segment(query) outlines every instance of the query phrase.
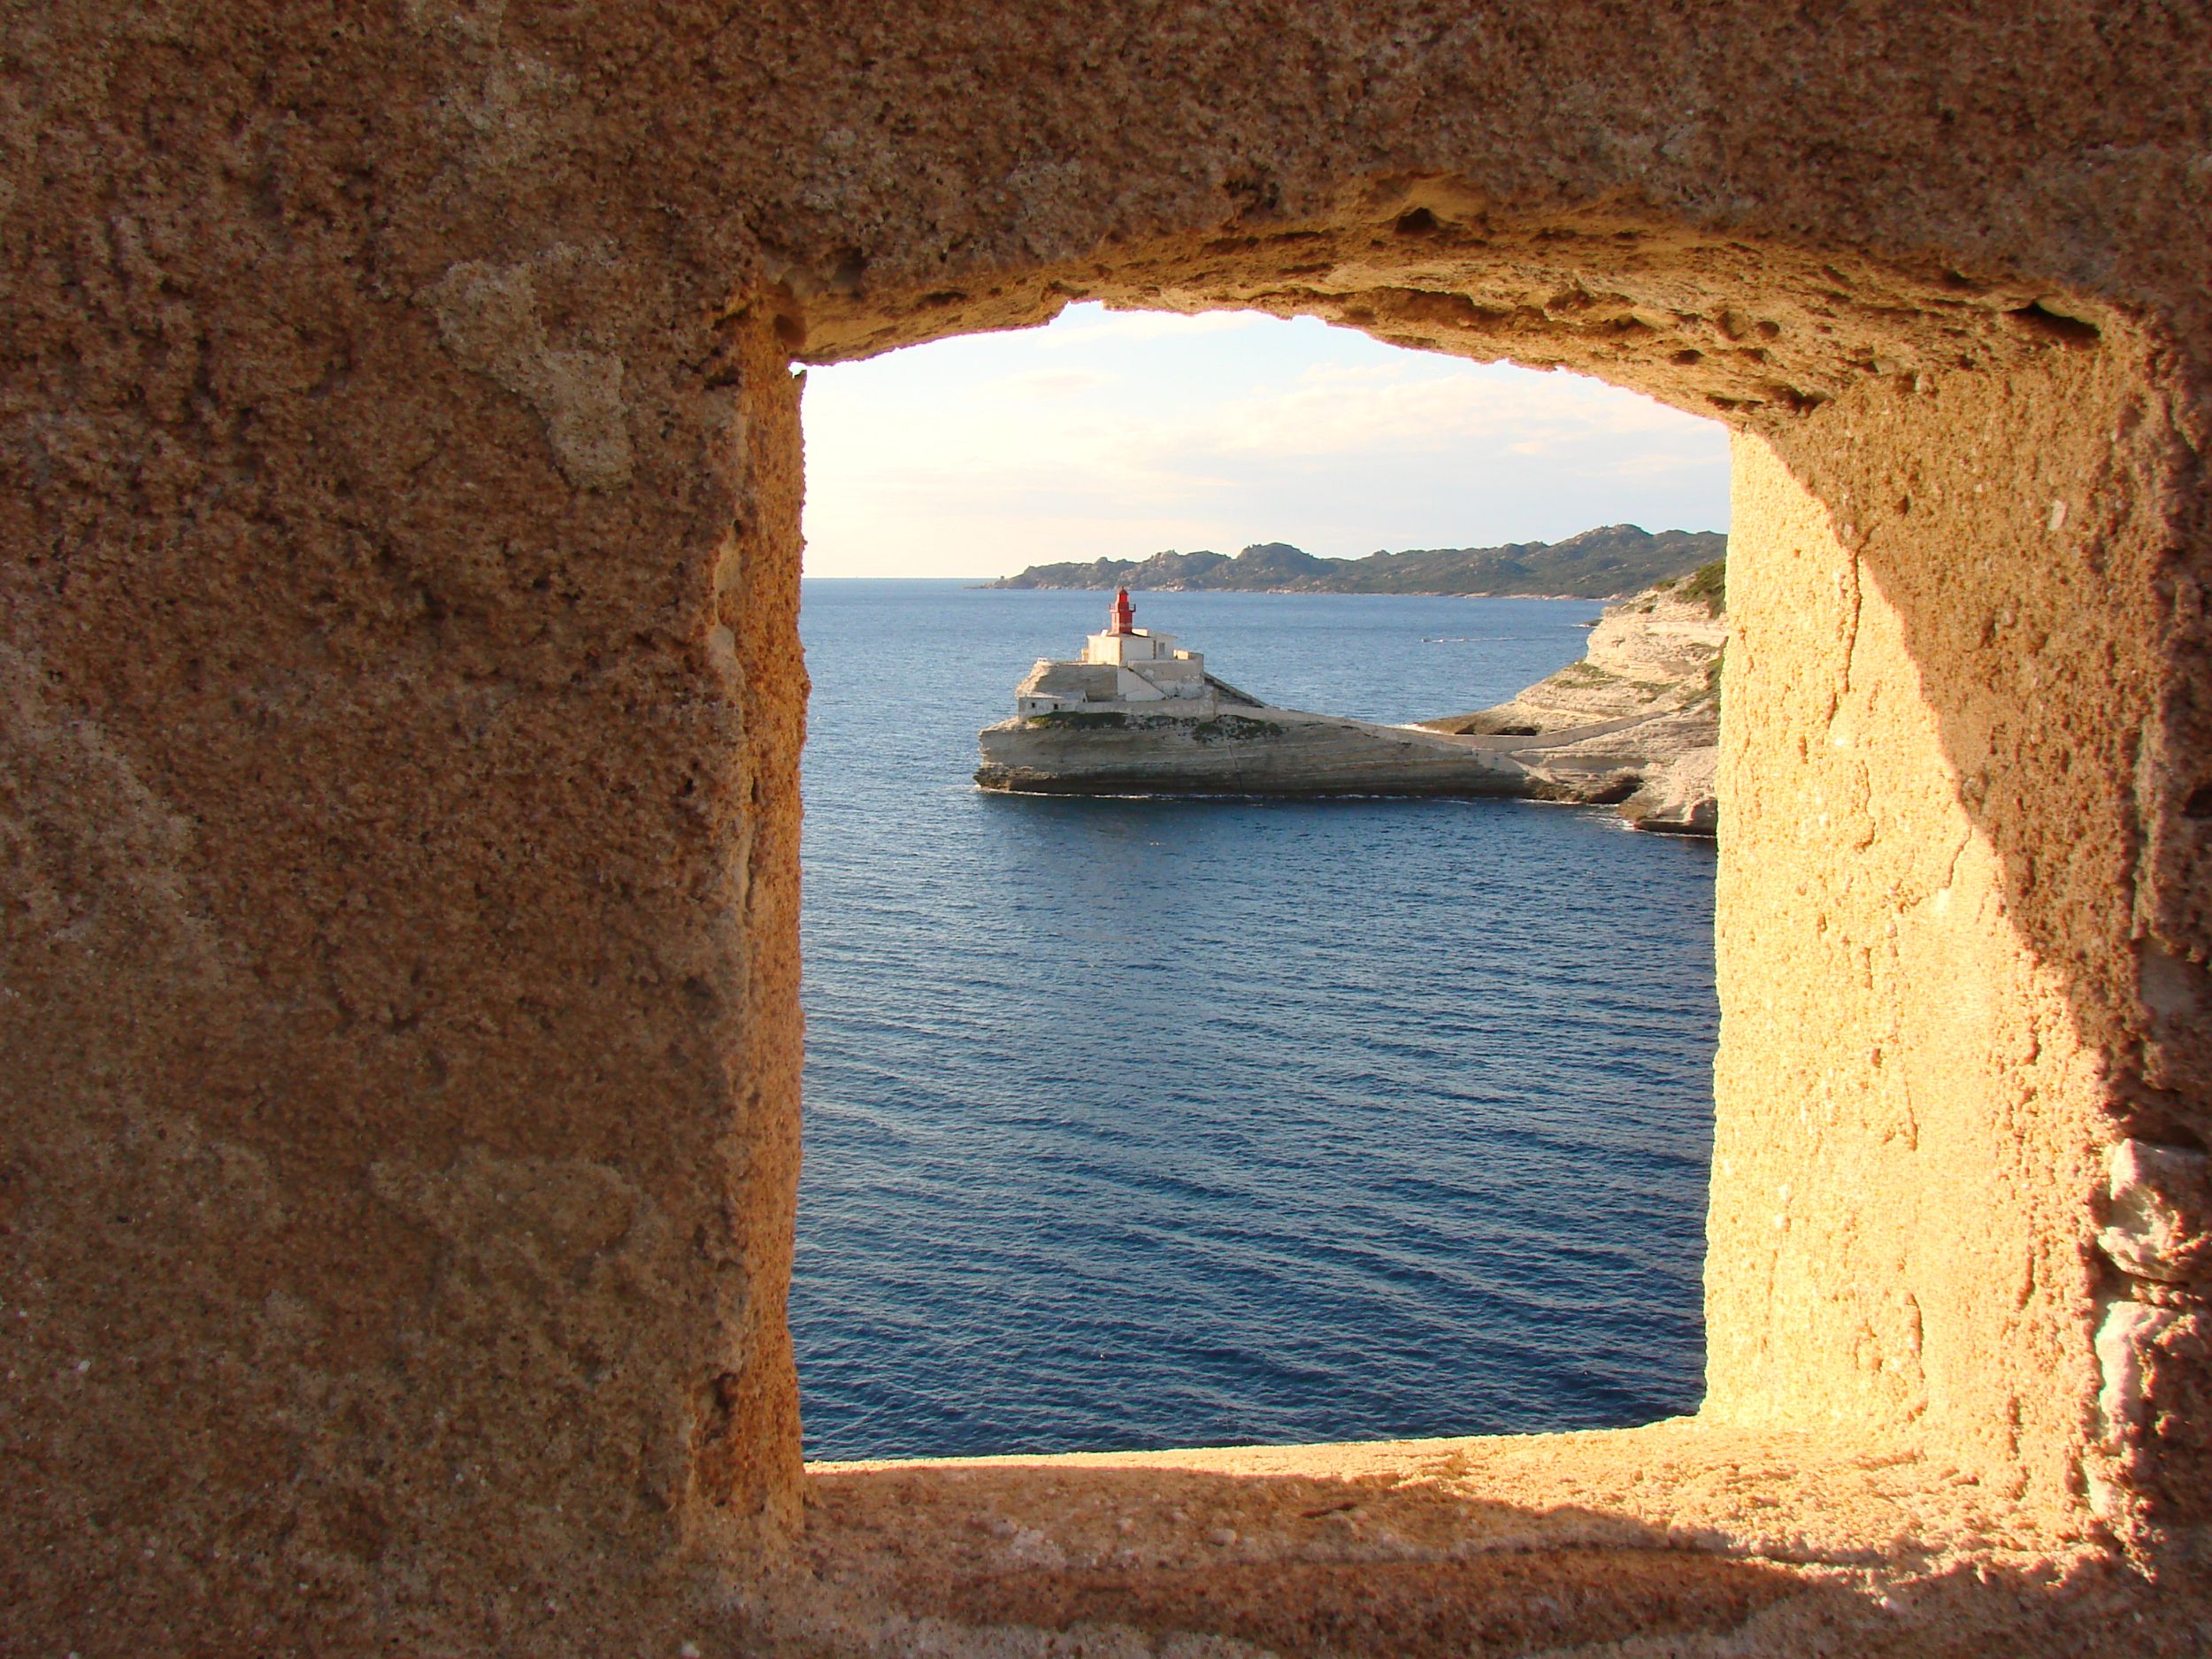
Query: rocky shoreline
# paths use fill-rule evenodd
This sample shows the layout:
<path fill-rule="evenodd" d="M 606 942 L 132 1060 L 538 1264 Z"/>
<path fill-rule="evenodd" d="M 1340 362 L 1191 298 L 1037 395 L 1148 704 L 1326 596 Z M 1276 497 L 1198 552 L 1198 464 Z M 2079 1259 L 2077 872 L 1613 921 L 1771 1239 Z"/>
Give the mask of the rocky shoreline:
<path fill-rule="evenodd" d="M 1062 709 L 1007 719 L 980 733 L 979 786 L 994 791 L 1041 794 L 1317 796 L 1364 795 L 1497 796 L 1613 805 L 1634 828 L 1694 835 L 1714 833 L 1719 659 L 1727 630 L 1718 564 L 1609 607 L 1594 627 L 1585 657 L 1494 708 L 1400 727 L 1273 706 L 1214 680 L 1204 708 L 1181 713 L 1163 703 Z"/>
<path fill-rule="evenodd" d="M 1547 798 L 1617 806 L 1624 818 L 1638 828 L 1701 835 L 1715 833 L 1720 664 L 1727 635 L 1724 564 L 1717 561 L 1675 582 L 1662 583 L 1606 610 L 1593 628 L 1585 657 L 1492 709 L 1420 723 L 1439 733 L 1541 736 L 1559 745 L 1532 768 L 1532 794 Z"/>

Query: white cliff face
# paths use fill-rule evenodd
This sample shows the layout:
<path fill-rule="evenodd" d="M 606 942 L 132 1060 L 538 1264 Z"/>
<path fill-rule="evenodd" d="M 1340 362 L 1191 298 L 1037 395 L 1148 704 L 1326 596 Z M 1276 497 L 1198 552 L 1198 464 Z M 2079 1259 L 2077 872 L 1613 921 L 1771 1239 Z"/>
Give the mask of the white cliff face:
<path fill-rule="evenodd" d="M 1598 669 L 1636 682 L 1669 686 L 1701 681 L 1717 660 L 1728 635 L 1725 614 L 1702 599 L 1680 597 L 1673 589 L 1654 589 L 1608 608 L 1592 631 L 1585 660 Z"/>
<path fill-rule="evenodd" d="M 1593 628 L 1584 658 L 1530 687 L 1503 704 L 1472 714 L 1424 723 L 1436 729 L 1502 732 L 1517 727 L 1540 733 L 1632 716 L 1655 717 L 1678 712 L 1715 699 L 1718 663 L 1727 634 L 1726 618 L 1700 599 L 1685 599 L 1656 588 L 1609 607 Z"/>
<path fill-rule="evenodd" d="M 1531 767 L 1532 792 L 1552 798 L 1617 804 L 1624 817 L 1639 828 L 1712 834 L 1717 814 L 1719 662 L 1728 634 L 1717 572 L 1700 573 L 1609 606 L 1593 630 L 1584 658 L 1491 709 L 1423 724 L 1432 730 L 1493 738 L 1541 737 L 1548 746 L 1513 751 Z"/>
<path fill-rule="evenodd" d="M 1224 702 L 1202 715 L 1167 704 L 1075 710 L 1005 721 L 979 733 L 983 763 L 975 777 L 987 788 L 1030 793 L 1234 795 L 1427 794 L 1517 795 L 1526 793 L 1526 771 L 1513 757 L 1449 736 L 1254 703 Z"/>

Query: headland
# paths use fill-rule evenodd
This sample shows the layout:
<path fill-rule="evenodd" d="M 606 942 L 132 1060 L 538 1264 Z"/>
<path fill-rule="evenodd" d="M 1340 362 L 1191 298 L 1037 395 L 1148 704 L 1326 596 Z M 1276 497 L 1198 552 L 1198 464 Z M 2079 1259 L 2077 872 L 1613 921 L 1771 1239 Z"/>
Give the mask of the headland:
<path fill-rule="evenodd" d="M 1209 549 L 1159 552 L 1143 560 L 1114 559 L 1039 565 L 983 587 L 1026 589 L 1381 594 L 1485 596 L 1617 598 L 1676 579 L 1726 554 L 1726 537 L 1720 533 L 1671 530 L 1652 533 L 1631 523 L 1595 527 L 1555 542 L 1532 541 L 1489 547 L 1379 551 L 1362 558 L 1324 558 L 1282 541 L 1249 544 L 1233 557 Z"/>
<path fill-rule="evenodd" d="M 1005 793 L 1216 796 L 1448 795 L 1513 797 L 1616 806 L 1635 827 L 1693 834 L 1713 833 L 1718 658 L 1726 629 L 1718 565 L 1609 609 L 1594 629 L 1586 657 L 1492 710 L 1402 726 L 1277 706 L 1207 673 L 1202 654 L 1178 647 L 1173 637 L 1135 627 L 1128 591 L 1119 591 L 1104 632 L 1089 635 L 1079 660 L 1040 660 L 1017 690 L 1015 716 L 980 733 L 979 786 Z"/>

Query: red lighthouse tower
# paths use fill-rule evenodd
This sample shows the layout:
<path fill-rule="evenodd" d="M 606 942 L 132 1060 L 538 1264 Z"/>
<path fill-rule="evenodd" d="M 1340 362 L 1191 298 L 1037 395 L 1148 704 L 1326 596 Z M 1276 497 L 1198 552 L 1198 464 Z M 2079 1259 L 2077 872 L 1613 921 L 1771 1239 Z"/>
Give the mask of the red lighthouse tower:
<path fill-rule="evenodd" d="M 1119 588 L 1110 614 L 1109 634 L 1125 635 L 1133 634 L 1133 610 L 1127 589 Z"/>

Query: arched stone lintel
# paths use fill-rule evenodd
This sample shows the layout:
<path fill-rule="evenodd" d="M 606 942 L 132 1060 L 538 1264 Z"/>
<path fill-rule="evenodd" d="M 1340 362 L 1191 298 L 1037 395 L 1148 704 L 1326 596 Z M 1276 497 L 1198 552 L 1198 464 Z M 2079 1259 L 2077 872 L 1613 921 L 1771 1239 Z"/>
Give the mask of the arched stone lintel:
<path fill-rule="evenodd" d="M 1071 302 L 1187 313 L 1233 308 L 1317 319 L 1417 350 L 1589 374 L 1737 428 L 1780 431 L 1867 378 L 1923 381 L 1962 369 L 2001 373 L 2053 352 L 2088 350 L 2124 313 L 2107 301 L 2018 279 L 1970 278 L 1931 259 L 1912 269 L 1832 250 L 1707 234 L 1662 219 L 1593 211 L 1532 220 L 1472 208 L 1420 205 L 1455 195 L 1440 183 L 1404 188 L 1381 206 L 1364 199 L 1346 217 L 1101 249 L 1094 257 L 919 292 L 810 282 L 792 270 L 764 300 L 795 358 L 810 363 L 845 361 L 963 334 L 1041 326 Z"/>

